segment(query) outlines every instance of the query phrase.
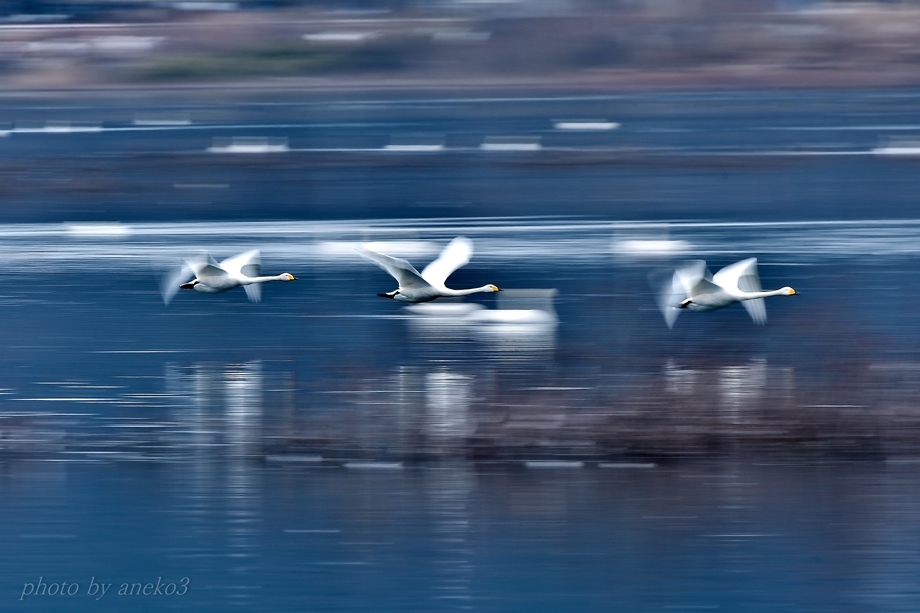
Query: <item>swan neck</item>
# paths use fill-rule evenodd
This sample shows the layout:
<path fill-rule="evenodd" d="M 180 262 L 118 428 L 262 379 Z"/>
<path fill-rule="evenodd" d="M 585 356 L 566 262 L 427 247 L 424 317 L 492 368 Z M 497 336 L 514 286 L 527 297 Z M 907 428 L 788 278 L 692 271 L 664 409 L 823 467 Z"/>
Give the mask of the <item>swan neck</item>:
<path fill-rule="evenodd" d="M 768 297 L 786 295 L 785 289 L 778 289 L 776 290 L 763 291 L 753 292 L 746 292 L 746 296 L 750 298 L 764 298 Z"/>
<path fill-rule="evenodd" d="M 477 293 L 492 292 L 491 286 L 486 285 L 481 287 L 468 289 L 458 290 L 446 289 L 450 296 L 464 296 L 473 294 Z"/>
<path fill-rule="evenodd" d="M 248 280 L 249 283 L 256 283 L 272 281 L 280 281 L 285 280 L 282 274 L 275 276 L 265 276 L 249 277 Z"/>

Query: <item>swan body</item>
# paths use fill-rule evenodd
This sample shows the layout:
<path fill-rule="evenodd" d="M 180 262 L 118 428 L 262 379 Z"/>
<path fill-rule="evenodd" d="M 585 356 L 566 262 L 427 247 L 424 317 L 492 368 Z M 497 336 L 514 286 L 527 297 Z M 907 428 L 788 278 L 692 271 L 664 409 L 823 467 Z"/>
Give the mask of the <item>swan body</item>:
<path fill-rule="evenodd" d="M 457 297 L 480 293 L 489 293 L 501 291 L 497 286 L 490 284 L 475 288 L 458 290 L 447 288 L 445 284 L 447 279 L 455 270 L 468 263 L 472 254 L 472 242 L 464 237 L 458 237 L 451 241 L 436 260 L 432 262 L 420 273 L 406 260 L 379 253 L 370 249 L 363 245 L 359 245 L 358 250 L 363 256 L 375 262 L 398 281 L 398 289 L 378 295 L 408 303 L 422 303 L 445 297 Z"/>
<path fill-rule="evenodd" d="M 786 296 L 799 295 L 794 289 L 788 286 L 776 290 L 762 291 L 757 271 L 757 258 L 748 258 L 725 267 L 712 276 L 703 260 L 694 261 L 682 268 L 675 270 L 669 284 L 665 286 L 659 298 L 659 306 L 669 327 L 673 326 L 681 309 L 705 312 L 717 310 L 738 302 L 743 305 L 754 322 L 759 325 L 764 325 L 767 319 L 764 298 L 775 296 Z"/>
<path fill-rule="evenodd" d="M 260 250 L 251 250 L 218 262 L 206 254 L 198 258 L 186 260 L 185 266 L 162 285 L 164 302 L 168 304 L 178 289 L 190 289 L 206 293 L 221 293 L 239 287 L 243 287 L 250 301 L 258 303 L 261 299 L 261 283 L 273 281 L 293 281 L 297 278 L 290 273 L 265 276 L 259 274 Z M 190 281 L 180 284 L 181 278 L 187 278 L 189 270 L 196 276 Z"/>

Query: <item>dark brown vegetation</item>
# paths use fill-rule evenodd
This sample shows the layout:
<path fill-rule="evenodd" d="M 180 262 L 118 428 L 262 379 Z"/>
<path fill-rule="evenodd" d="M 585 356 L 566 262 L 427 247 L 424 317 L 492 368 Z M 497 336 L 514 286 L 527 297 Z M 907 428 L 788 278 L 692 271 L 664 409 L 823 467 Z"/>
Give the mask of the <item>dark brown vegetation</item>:
<path fill-rule="evenodd" d="M 783 85 L 789 86 L 914 85 L 920 80 L 920 6 L 913 3 L 814 3 L 795 10 L 777 10 L 780 2 L 646 2 L 622 3 L 554 2 L 478 5 L 438 4 L 422 12 L 418 7 L 368 15 L 351 15 L 304 8 L 267 11 L 205 12 L 139 11 L 107 16 L 108 22 L 0 27 L 0 75 L 8 89 L 88 86 L 282 82 L 286 85 L 533 85 L 609 87 Z"/>

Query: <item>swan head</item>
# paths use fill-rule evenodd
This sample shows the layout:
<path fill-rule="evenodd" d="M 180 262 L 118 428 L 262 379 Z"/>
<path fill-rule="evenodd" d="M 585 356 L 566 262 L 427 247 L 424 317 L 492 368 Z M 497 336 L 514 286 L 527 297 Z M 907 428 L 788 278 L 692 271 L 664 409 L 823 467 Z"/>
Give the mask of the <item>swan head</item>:
<path fill-rule="evenodd" d="M 502 291 L 499 287 L 493 284 L 491 284 L 487 286 L 492 292 L 498 292 Z"/>
<path fill-rule="evenodd" d="M 280 276 L 281 280 L 286 281 L 294 281 L 298 279 L 293 275 L 294 274 L 289 273 L 282 273 Z"/>
<path fill-rule="evenodd" d="M 792 296 L 801 294 L 791 287 L 787 286 L 783 288 L 779 291 L 783 291 L 783 295 Z"/>

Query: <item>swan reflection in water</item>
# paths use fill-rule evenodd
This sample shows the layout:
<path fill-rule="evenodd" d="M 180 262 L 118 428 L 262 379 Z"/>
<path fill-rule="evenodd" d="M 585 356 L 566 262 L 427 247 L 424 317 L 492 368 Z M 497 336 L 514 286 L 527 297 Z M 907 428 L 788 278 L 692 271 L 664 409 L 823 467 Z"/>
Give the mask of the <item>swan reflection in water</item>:
<path fill-rule="evenodd" d="M 405 307 L 412 337 L 427 342 L 441 343 L 454 341 L 469 340 L 485 348 L 490 357 L 498 359 L 526 359 L 545 355 L 555 348 L 558 318 L 554 305 L 554 298 L 558 293 L 556 289 L 508 289 L 498 295 L 498 308 L 492 309 L 476 303 L 448 302 L 418 304 Z"/>
<path fill-rule="evenodd" d="M 263 402 L 263 366 L 261 361 L 228 364 L 198 363 L 186 367 L 167 363 L 165 376 L 167 392 L 178 401 L 173 411 L 179 452 L 191 454 L 193 459 L 184 471 L 181 492 L 186 498 L 184 506 L 187 521 L 198 531 L 212 533 L 236 561 L 228 571 L 228 581 L 237 587 L 233 595 L 240 603 L 253 602 L 261 590 L 248 580 L 258 568 L 258 551 L 263 521 L 262 509 L 264 494 L 257 464 L 252 460 L 260 454 L 262 438 Z"/>
<path fill-rule="evenodd" d="M 448 371 L 443 369 L 425 374 L 425 433 L 431 447 L 462 443 L 475 429 L 469 413 L 472 397 L 473 377 Z"/>
<path fill-rule="evenodd" d="M 166 378 L 167 392 L 179 401 L 174 413 L 178 425 L 177 436 L 179 446 L 189 448 L 196 452 L 224 450 L 234 457 L 248 456 L 257 453 L 260 442 L 263 411 L 263 374 L 261 361 L 256 360 L 244 363 L 221 365 L 209 363 L 197 363 L 187 367 L 170 364 L 166 365 Z"/>
<path fill-rule="evenodd" d="M 708 407 L 714 397 L 719 407 L 722 420 L 729 423 L 742 423 L 745 415 L 777 407 L 784 408 L 794 400 L 795 384 L 795 371 L 791 368 L 769 367 L 765 358 L 755 356 L 746 363 L 709 368 L 688 368 L 677 364 L 674 359 L 668 359 L 663 368 L 664 388 L 665 394 L 684 397 L 680 405 L 686 406 L 696 400 Z"/>

